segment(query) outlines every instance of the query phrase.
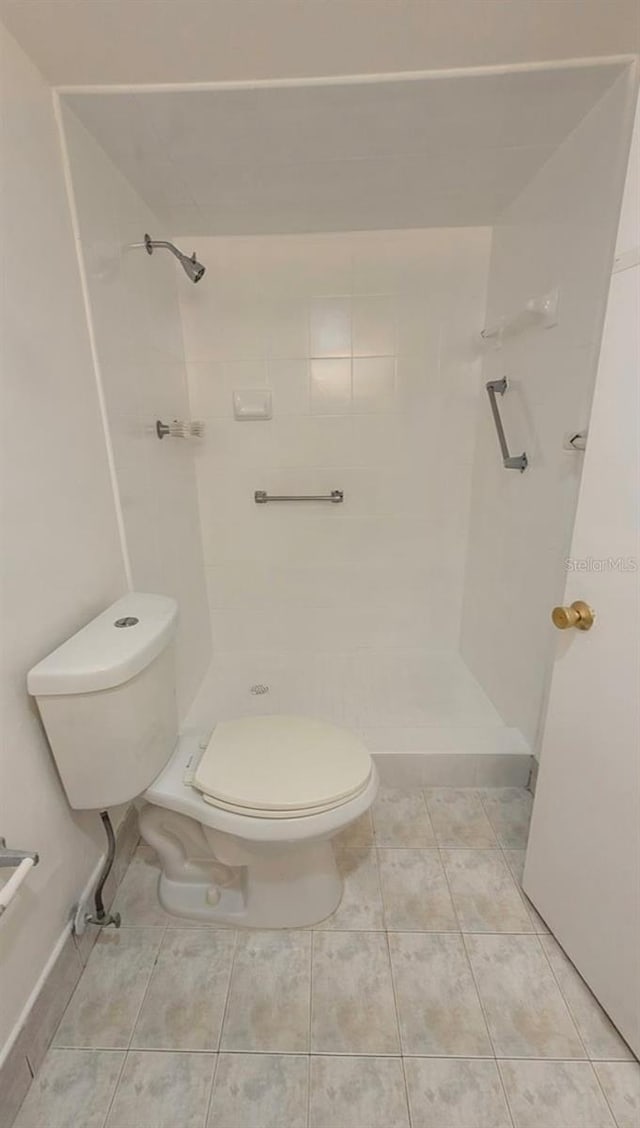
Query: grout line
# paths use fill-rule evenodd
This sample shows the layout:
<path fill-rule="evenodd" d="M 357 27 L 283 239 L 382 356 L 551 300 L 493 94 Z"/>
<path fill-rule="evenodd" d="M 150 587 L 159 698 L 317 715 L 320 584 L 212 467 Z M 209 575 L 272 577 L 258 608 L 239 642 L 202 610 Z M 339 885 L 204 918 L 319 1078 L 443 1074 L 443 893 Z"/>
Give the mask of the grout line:
<path fill-rule="evenodd" d="M 203 1124 L 203 1128 L 206 1128 L 209 1120 L 213 1098 L 214 1091 L 220 1059 L 220 1051 L 214 1053 L 214 1063 L 208 1097 L 204 1113 Z"/>
<path fill-rule="evenodd" d="M 239 944 L 239 931 L 235 930 L 232 956 L 230 964 L 230 969 L 225 998 L 225 1002 L 223 1010 L 223 1014 L 218 1037 L 217 1053 L 225 1052 L 222 1047 L 224 1031 L 229 1011 L 231 992 L 231 984 L 232 984 Z"/>
<path fill-rule="evenodd" d="M 495 1046 L 484 1005 L 468 952 L 464 937 L 465 935 L 460 928 L 463 950 L 474 986 L 490 1043 L 493 1051 L 493 1058 L 503 1094 L 508 1114 L 512 1124 L 512 1128 L 516 1128 L 514 1122 L 503 1081 L 497 1062 Z M 442 856 L 442 852 L 439 850 L 442 867 L 458 924 L 460 919 L 451 888 L 450 882 Z"/>
<path fill-rule="evenodd" d="M 210 1114 L 214 1091 L 220 1059 L 223 1032 L 228 1010 L 232 977 L 238 944 L 238 931 L 234 930 L 233 950 L 231 956 L 224 1006 L 217 1041 L 217 1046 L 215 1051 L 215 1060 L 203 1124 L 203 1128 L 206 1128 Z M 213 931 L 228 931 L 226 930 L 210 930 Z"/>
<path fill-rule="evenodd" d="M 457 932 L 463 935 L 460 917 L 453 894 L 449 877 L 446 868 L 445 862 L 442 855 L 442 849 L 438 846 L 438 853 L 440 864 L 443 874 L 454 914 L 458 927 Z"/>
<path fill-rule="evenodd" d="M 462 941 L 471 976 L 474 984 L 493 1053 L 493 1058 L 501 1087 L 505 1100 L 507 1111 L 513 1127 L 515 1128 L 515 1123 L 508 1097 L 498 1062 L 494 1040 L 491 1031 L 483 1001 L 463 934 Z"/>
<path fill-rule="evenodd" d="M 554 982 L 561 997 L 585 1053 L 585 1060 L 591 1061 L 588 1049 L 583 1038 L 577 1021 L 554 970 L 552 963 L 541 937 L 536 934 L 540 946 Z"/>
<path fill-rule="evenodd" d="M 311 1070 L 312 1056 L 310 1052 L 307 1056 L 307 1089 L 306 1112 L 306 1128 L 309 1128 L 310 1122 L 311 1096 Z"/>
<path fill-rule="evenodd" d="M 389 930 L 385 930 L 385 939 L 387 955 L 389 964 L 390 977 L 394 1002 L 394 1008 L 399 1049 L 399 1054 L 402 1061 L 404 1055 L 400 1019 L 400 1011 L 393 969 L 393 963 L 391 953 Z M 405 1098 L 407 1102 L 407 1109 L 409 1108 L 407 1084 L 403 1065 L 403 1075 L 405 1087 Z"/>
<path fill-rule="evenodd" d="M 496 1048 L 488 1020 L 485 1006 L 481 994 L 465 940 L 465 935 L 462 933 L 462 940 L 463 948 L 469 971 L 475 988 L 481 1011 L 486 1028 L 490 1044 L 492 1048 L 493 1055 L 493 1059 L 497 1060 Z"/>
<path fill-rule="evenodd" d="M 375 844 L 371 848 L 375 869 L 377 888 L 383 923 L 382 931 L 388 931 L 387 912 L 380 866 L 379 849 Z M 369 931 L 377 931 L 374 928 Z"/>
<path fill-rule="evenodd" d="M 311 1055 L 312 1051 L 312 1030 L 313 1008 L 313 972 L 315 953 L 315 933 L 312 929 L 311 933 L 310 950 L 310 972 L 309 995 L 309 1016 L 308 1039 L 308 1054 Z M 309 1116 L 309 1108 L 307 1112 Z"/>
<path fill-rule="evenodd" d="M 596 1080 L 596 1083 L 602 1094 L 605 1102 L 609 1111 L 614 1125 L 618 1128 L 624 1128 L 624 1125 L 620 1122 L 616 1116 L 612 1105 L 607 1096 L 607 1094 L 594 1063 L 590 1061 L 591 1068 Z"/>
<path fill-rule="evenodd" d="M 518 929 L 512 929 L 507 931 L 495 929 L 476 929 L 462 928 L 458 926 L 449 929 L 441 927 L 431 929 L 427 928 L 418 928 L 396 927 L 390 926 L 388 930 L 392 932 L 401 932 L 430 935 L 435 933 L 472 935 L 485 936 L 489 935 L 502 936 L 519 935 L 544 937 L 552 933 L 535 933 L 530 930 Z M 388 926 L 373 927 L 369 925 L 361 928 L 324 928 L 318 925 L 289 929 L 265 930 L 278 935 L 285 935 L 293 932 L 303 934 L 314 933 L 343 933 L 358 934 L 367 932 L 380 933 L 386 931 Z M 191 928 L 184 930 L 168 927 L 166 932 L 179 931 L 187 931 L 194 934 L 227 932 L 223 929 Z M 249 928 L 237 930 L 242 933 L 249 934 L 256 930 Z M 136 930 L 133 926 L 126 930 L 131 932 Z"/>
<path fill-rule="evenodd" d="M 396 1053 L 373 1051 L 361 1051 L 353 1052 L 334 1050 L 317 1050 L 310 1054 L 303 1051 L 289 1050 L 222 1050 L 219 1055 L 212 1049 L 139 1048 L 134 1047 L 130 1052 L 138 1054 L 162 1054 L 200 1056 L 253 1056 L 257 1057 L 266 1056 L 301 1058 L 314 1057 L 357 1057 L 386 1058 L 397 1061 L 401 1056 L 408 1059 L 431 1060 L 514 1061 L 533 1062 L 564 1062 L 568 1064 L 590 1065 L 594 1067 L 601 1065 L 637 1065 L 636 1059 L 598 1059 L 593 1061 L 583 1058 L 551 1057 L 545 1057 L 513 1054 L 496 1057 L 489 1053 L 484 1054 Z M 65 1054 L 70 1053 L 90 1054 L 101 1053 L 116 1054 L 121 1053 L 126 1056 L 128 1051 L 122 1047 L 94 1046 L 66 1047 L 54 1047 L 57 1052 Z"/>
<path fill-rule="evenodd" d="M 505 1101 L 507 1112 L 513 1128 L 517 1128 L 515 1120 L 515 1116 L 512 1110 L 503 1076 L 501 1065 L 501 1060 L 516 1060 L 514 1059 L 496 1059 L 496 1071 L 499 1079 L 500 1085 Z"/>
<path fill-rule="evenodd" d="M 121 1082 L 128 1056 L 128 1050 L 121 1051 L 123 1055 L 121 1066 L 109 1101 L 107 1107 L 105 1117 L 100 1128 L 106 1128 L 107 1123 Z"/>
<path fill-rule="evenodd" d="M 158 961 L 160 952 L 165 940 L 166 930 L 165 926 L 158 940 L 154 958 L 145 987 L 140 1004 L 137 1010 L 135 1018 L 132 1024 L 131 1030 L 126 1049 L 128 1054 L 131 1047 L 135 1032 L 149 989 Z"/>

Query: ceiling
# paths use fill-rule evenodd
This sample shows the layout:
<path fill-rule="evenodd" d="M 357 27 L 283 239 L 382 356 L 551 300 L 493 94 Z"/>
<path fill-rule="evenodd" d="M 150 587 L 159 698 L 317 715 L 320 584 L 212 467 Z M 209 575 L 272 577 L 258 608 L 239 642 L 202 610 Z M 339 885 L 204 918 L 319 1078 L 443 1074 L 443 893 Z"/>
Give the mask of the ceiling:
<path fill-rule="evenodd" d="M 64 93 L 64 107 L 75 113 L 154 211 L 167 232 L 178 234 L 247 234 L 491 224 L 620 75 L 622 63 L 374 82 L 148 92 Z"/>
<path fill-rule="evenodd" d="M 632 53 L 640 51 L 640 22 L 637 0 L 0 0 L 0 16 L 49 81 L 56 84 L 172 83 L 409 71 L 546 61 Z"/>

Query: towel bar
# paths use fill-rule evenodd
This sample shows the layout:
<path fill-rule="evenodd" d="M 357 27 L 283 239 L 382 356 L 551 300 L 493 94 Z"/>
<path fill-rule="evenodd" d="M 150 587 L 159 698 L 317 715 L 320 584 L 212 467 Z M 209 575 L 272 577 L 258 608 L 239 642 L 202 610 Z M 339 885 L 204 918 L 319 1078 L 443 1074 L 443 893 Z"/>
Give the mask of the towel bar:
<path fill-rule="evenodd" d="M 39 861 L 37 853 L 8 849 L 4 838 L 0 838 L 0 868 L 12 868 L 16 870 L 0 889 L 0 916 L 4 913 L 14 897 L 28 873 Z"/>

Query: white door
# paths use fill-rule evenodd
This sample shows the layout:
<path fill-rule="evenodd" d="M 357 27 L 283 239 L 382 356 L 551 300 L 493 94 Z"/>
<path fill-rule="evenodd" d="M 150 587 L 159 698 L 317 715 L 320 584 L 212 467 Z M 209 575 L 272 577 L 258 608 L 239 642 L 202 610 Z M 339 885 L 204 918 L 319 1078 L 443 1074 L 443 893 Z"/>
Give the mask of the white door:
<path fill-rule="evenodd" d="M 635 1053 L 640 1056 L 640 593 L 639 550 L 640 473 L 639 456 L 640 410 L 640 214 L 638 120 L 629 169 L 614 272 L 612 278 L 565 593 L 566 606 L 579 599 L 591 606 L 597 615 L 591 630 L 568 629 L 559 633 L 524 878 L 524 889 Z"/>

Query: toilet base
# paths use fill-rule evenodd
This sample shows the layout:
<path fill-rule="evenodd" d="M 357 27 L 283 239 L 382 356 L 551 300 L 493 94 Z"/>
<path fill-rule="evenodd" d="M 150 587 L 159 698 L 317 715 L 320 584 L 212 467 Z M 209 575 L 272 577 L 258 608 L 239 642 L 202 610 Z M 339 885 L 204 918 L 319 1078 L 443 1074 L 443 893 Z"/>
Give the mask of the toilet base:
<path fill-rule="evenodd" d="M 148 804 L 140 814 L 140 834 L 158 853 L 162 869 L 158 889 L 159 900 L 165 910 L 175 916 L 221 925 L 270 929 L 305 927 L 319 922 L 335 911 L 342 897 L 343 883 L 337 867 L 331 838 L 275 843 L 248 842 L 202 825 L 183 815 Z"/>

